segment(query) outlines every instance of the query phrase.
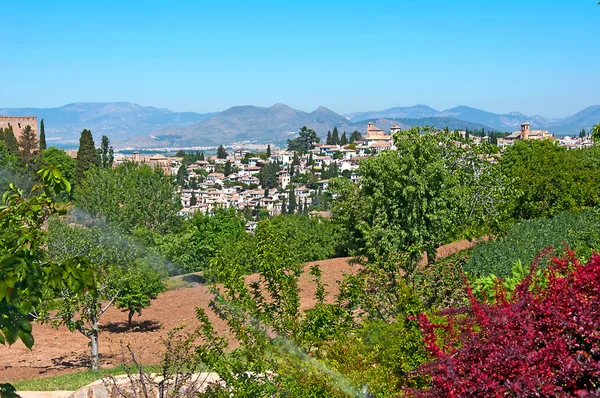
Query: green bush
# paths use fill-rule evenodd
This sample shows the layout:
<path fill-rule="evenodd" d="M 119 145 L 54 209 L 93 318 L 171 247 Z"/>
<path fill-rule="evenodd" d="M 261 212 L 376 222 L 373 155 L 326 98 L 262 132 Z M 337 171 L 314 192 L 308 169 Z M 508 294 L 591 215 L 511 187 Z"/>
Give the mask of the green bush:
<path fill-rule="evenodd" d="M 562 250 L 566 244 L 580 257 L 587 258 L 592 253 L 592 249 L 600 247 L 600 218 L 597 211 L 589 210 L 578 214 L 570 212 L 563 213 L 551 219 L 543 219 L 529 220 L 513 225 L 505 236 L 486 242 L 482 242 L 474 248 L 472 258 L 464 264 L 464 270 L 469 276 L 477 278 L 492 275 L 504 278 L 511 277 L 514 264 L 520 261 L 524 264 L 530 264 L 537 254 L 545 248 L 553 247 L 558 251 Z"/>

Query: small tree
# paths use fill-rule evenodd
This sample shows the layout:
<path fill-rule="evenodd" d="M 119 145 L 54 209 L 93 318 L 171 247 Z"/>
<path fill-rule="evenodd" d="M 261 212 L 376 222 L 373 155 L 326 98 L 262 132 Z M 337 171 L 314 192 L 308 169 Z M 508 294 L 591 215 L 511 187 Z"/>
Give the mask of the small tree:
<path fill-rule="evenodd" d="M 40 152 L 44 151 L 46 148 L 46 141 L 45 132 L 44 119 L 42 119 L 40 125 L 40 129 L 39 148 Z"/>
<path fill-rule="evenodd" d="M 99 149 L 100 164 L 105 168 L 108 168 L 112 167 L 114 160 L 114 150 L 112 146 L 110 146 L 110 142 L 107 136 L 103 134 L 101 141 L 101 146 Z"/>
<path fill-rule="evenodd" d="M 220 159 L 226 159 L 228 155 L 228 154 L 224 146 L 220 144 L 217 150 L 217 157 Z"/>
<path fill-rule="evenodd" d="M 21 157 L 25 163 L 30 163 L 37 154 L 38 152 L 38 140 L 35 131 L 28 124 L 23 130 L 19 141 L 19 145 L 21 149 Z"/>
<path fill-rule="evenodd" d="M 267 160 L 269 157 L 270 159 L 271 153 L 271 148 L 269 143 L 267 146 L 266 153 Z"/>
<path fill-rule="evenodd" d="M 294 185 L 291 185 L 289 189 L 289 209 L 288 213 L 290 214 L 294 214 L 297 206 L 295 194 L 295 189 Z"/>
<path fill-rule="evenodd" d="M 100 164 L 100 160 L 96 151 L 94 142 L 91 131 L 87 129 L 84 129 L 81 134 L 79 148 L 77 154 L 76 173 L 77 183 L 80 183 L 84 179 L 85 173 L 88 170 L 93 166 L 97 166 Z"/>

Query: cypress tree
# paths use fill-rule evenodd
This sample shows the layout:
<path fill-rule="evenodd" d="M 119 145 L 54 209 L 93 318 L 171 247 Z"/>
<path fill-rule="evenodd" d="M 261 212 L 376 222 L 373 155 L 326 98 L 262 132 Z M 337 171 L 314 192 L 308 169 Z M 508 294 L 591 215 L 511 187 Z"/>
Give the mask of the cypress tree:
<path fill-rule="evenodd" d="M 339 134 L 337 128 L 338 127 L 334 127 L 332 137 L 332 145 L 339 145 L 340 143 L 340 139 Z"/>
<path fill-rule="evenodd" d="M 9 126 L 4 132 L 4 136 L 7 148 L 12 155 L 18 156 L 19 154 L 19 145 L 14 133 L 12 126 Z"/>
<path fill-rule="evenodd" d="M 295 188 L 292 184 L 289 189 L 289 196 L 288 194 L 289 200 L 289 214 L 294 214 L 296 209 L 296 204 L 297 206 L 295 195 Z"/>
<path fill-rule="evenodd" d="M 327 145 L 332 145 L 332 138 L 331 131 L 328 131 L 326 142 Z"/>
<path fill-rule="evenodd" d="M 281 214 L 287 214 L 287 205 L 285 197 L 282 202 L 282 207 Z"/>
<path fill-rule="evenodd" d="M 201 152 L 199 156 L 199 160 L 201 161 L 205 161 L 205 157 L 204 152 Z"/>
<path fill-rule="evenodd" d="M 40 129 L 39 148 L 40 152 L 45 150 L 46 148 L 46 141 L 45 132 L 44 119 L 42 119 L 40 125 Z"/>
<path fill-rule="evenodd" d="M 101 147 L 99 151 L 100 160 L 101 164 L 104 168 L 112 167 L 114 160 L 114 151 L 112 146 L 110 146 L 110 142 L 107 136 L 103 135 L 101 141 Z"/>
<path fill-rule="evenodd" d="M 348 141 L 345 130 L 340 140 L 340 145 L 343 146 L 348 145 Z"/>
<path fill-rule="evenodd" d="M 93 166 L 98 166 L 100 163 L 100 159 L 96 150 L 91 130 L 85 129 L 81 132 L 79 148 L 77 153 L 76 166 L 76 172 L 77 182 L 82 181 L 85 176 L 85 172 Z"/>
<path fill-rule="evenodd" d="M 190 207 L 195 206 L 197 203 L 197 199 L 194 192 L 192 192 L 192 195 L 190 199 Z"/>
<path fill-rule="evenodd" d="M 271 154 L 271 148 L 269 143 L 266 150 L 266 155 L 267 159 L 270 158 Z"/>

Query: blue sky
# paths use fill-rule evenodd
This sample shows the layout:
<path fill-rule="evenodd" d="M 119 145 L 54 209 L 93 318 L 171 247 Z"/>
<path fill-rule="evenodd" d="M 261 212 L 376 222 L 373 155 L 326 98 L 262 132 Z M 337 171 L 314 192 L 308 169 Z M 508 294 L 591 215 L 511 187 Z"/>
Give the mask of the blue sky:
<path fill-rule="evenodd" d="M 308 112 L 322 105 L 340 113 L 425 104 L 441 110 L 461 104 L 497 112 L 518 111 L 550 117 L 563 117 L 600 101 L 600 7 L 595 0 L 533 0 L 377 1 L 161 1 L 27 1 L 3 0 L 0 39 L 3 57 L 0 67 L 0 107 L 52 107 L 80 101 L 127 101 L 184 111 L 209 112 L 247 104 L 269 106 L 279 101 Z"/>

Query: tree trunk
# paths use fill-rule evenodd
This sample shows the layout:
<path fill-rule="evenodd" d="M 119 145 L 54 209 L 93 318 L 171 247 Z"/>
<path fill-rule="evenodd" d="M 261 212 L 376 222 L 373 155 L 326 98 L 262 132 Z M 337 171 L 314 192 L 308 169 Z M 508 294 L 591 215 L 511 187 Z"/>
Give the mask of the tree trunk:
<path fill-rule="evenodd" d="M 91 370 L 97 370 L 99 367 L 99 360 L 98 337 L 99 337 L 98 330 L 98 325 L 96 321 L 93 326 L 93 330 L 90 334 L 89 337 L 91 344 L 91 352 L 92 356 L 91 361 Z"/>
<path fill-rule="evenodd" d="M 132 319 L 135 313 L 134 311 L 130 310 L 128 316 L 128 327 L 131 331 L 132 327 Z"/>

